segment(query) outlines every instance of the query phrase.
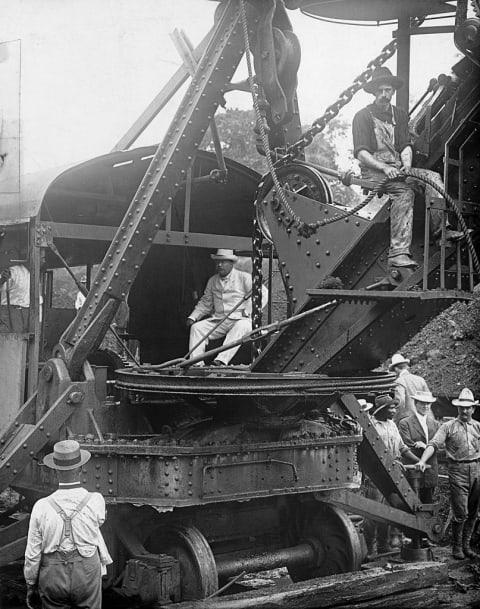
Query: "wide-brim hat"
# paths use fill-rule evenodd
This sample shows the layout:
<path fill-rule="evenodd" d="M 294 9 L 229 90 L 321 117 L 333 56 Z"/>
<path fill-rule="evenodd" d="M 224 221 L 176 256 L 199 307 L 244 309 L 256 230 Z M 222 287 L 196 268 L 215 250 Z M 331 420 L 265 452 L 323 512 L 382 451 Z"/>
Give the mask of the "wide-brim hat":
<path fill-rule="evenodd" d="M 464 388 L 460 393 L 458 398 L 452 400 L 452 404 L 455 406 L 468 407 L 473 406 L 477 406 L 479 403 L 479 401 L 474 399 L 473 393 L 468 388 Z"/>
<path fill-rule="evenodd" d="M 368 412 L 373 406 L 373 404 L 365 399 L 361 398 L 357 399 L 357 400 L 363 412 Z"/>
<path fill-rule="evenodd" d="M 215 254 L 211 254 L 211 258 L 214 260 L 229 260 L 232 262 L 236 262 L 238 259 L 233 250 L 231 249 L 217 249 L 216 253 Z"/>
<path fill-rule="evenodd" d="M 403 86 L 404 82 L 400 77 L 394 76 L 388 68 L 384 66 L 382 66 L 375 69 L 372 74 L 370 80 L 366 82 L 363 88 L 366 92 L 373 94 L 375 93 L 376 89 L 379 85 L 386 84 L 391 85 L 396 91 Z"/>
<path fill-rule="evenodd" d="M 373 405 L 369 410 L 370 414 L 375 415 L 381 410 L 388 407 L 393 405 L 397 406 L 399 402 L 396 398 L 389 394 L 382 394 L 384 395 L 377 396 Z"/>
<path fill-rule="evenodd" d="M 88 462 L 91 457 L 91 453 L 86 450 L 80 449 L 80 445 L 75 440 L 65 440 L 55 443 L 53 452 L 46 455 L 43 460 L 44 465 L 52 469 L 64 471 L 76 469 Z"/>
<path fill-rule="evenodd" d="M 392 360 L 390 365 L 389 366 L 389 370 L 391 370 L 396 366 L 404 363 L 409 364 L 410 360 L 406 358 L 404 358 L 402 354 L 397 353 L 392 356 Z"/>
<path fill-rule="evenodd" d="M 436 399 L 429 391 L 418 391 L 410 397 L 413 398 L 411 399 L 424 403 L 433 403 L 437 400 Z"/>

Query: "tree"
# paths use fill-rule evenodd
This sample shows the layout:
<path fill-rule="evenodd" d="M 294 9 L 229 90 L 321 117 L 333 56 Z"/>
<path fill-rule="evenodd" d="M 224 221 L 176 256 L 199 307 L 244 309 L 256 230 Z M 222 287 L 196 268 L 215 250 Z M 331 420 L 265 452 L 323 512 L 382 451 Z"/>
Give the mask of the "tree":
<path fill-rule="evenodd" d="M 254 130 L 256 125 L 255 114 L 253 110 L 229 109 L 225 112 L 219 113 L 215 118 L 223 150 L 225 156 L 250 167 L 263 174 L 268 171 L 266 160 L 256 150 L 257 135 Z M 322 133 L 315 137 L 311 145 L 306 148 L 306 159 L 314 164 L 338 170 L 337 161 L 340 155 L 340 150 L 346 146 L 338 146 L 339 142 L 344 143 L 348 136 L 349 127 L 346 122 L 342 121 L 337 118 L 332 121 Z M 335 200 L 343 205 L 353 205 L 359 203 L 359 197 L 355 191 L 335 181 L 329 181 Z M 206 141 L 205 149 L 209 151 L 215 151 L 211 137 Z M 304 126 L 303 131 L 307 130 L 310 126 Z"/>
<path fill-rule="evenodd" d="M 257 136 L 254 130 L 256 122 L 254 110 L 229 109 L 225 112 L 218 113 L 215 117 L 224 155 L 257 171 L 263 175 L 267 170 L 267 164 L 265 158 L 258 153 L 256 149 L 256 140 Z M 213 141 L 210 137 L 205 143 L 205 149 L 212 152 L 214 151 Z"/>
<path fill-rule="evenodd" d="M 314 138 L 313 142 L 306 149 L 306 160 L 313 164 L 318 165 L 332 169 L 339 170 L 338 162 L 341 159 L 344 165 L 347 161 L 350 166 L 353 161 L 353 152 L 351 146 L 350 127 L 345 121 L 335 118 L 329 123 L 324 131 Z M 351 206 L 357 205 L 361 200 L 357 192 L 351 188 L 345 186 L 336 180 L 330 180 L 330 184 L 333 194 L 334 200 L 342 205 Z M 304 132 L 308 127 L 304 127 Z"/>

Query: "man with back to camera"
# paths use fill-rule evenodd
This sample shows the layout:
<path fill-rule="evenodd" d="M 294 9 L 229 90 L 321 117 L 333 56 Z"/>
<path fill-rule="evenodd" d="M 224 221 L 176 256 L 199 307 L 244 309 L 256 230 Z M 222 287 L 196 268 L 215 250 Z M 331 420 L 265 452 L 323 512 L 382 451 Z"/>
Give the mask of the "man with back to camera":
<path fill-rule="evenodd" d="M 30 302 L 30 273 L 26 266 L 22 264 L 14 264 L 3 269 L 0 275 L 0 305 L 8 307 L 9 311 L 8 318 L 11 332 L 23 333 L 27 332 Z"/>
<path fill-rule="evenodd" d="M 418 375 L 413 374 L 409 369 L 410 360 L 406 358 L 400 353 L 393 354 L 389 370 L 394 372 L 397 376 L 395 383 L 395 396 L 398 401 L 398 407 L 395 420 L 398 424 L 404 417 L 415 414 L 415 410 L 412 398 L 413 394 L 419 391 L 431 392 L 424 378 Z M 429 418 L 434 418 L 430 411 Z"/>
<path fill-rule="evenodd" d="M 392 73 L 387 67 L 376 67 L 371 78 L 363 87 L 366 92 L 374 95 L 375 101 L 355 114 L 352 125 L 354 149 L 354 155 L 360 162 L 362 177 L 377 183 L 390 178 L 382 190 L 390 197 L 390 234 L 389 265 L 397 267 L 414 267 L 418 264 L 412 259 L 410 249 L 412 239 L 414 190 L 423 190 L 428 201 L 441 196 L 434 188 L 416 179 L 399 180 L 403 171 L 412 169 L 413 150 L 408 125 L 408 114 L 391 103 L 395 91 L 403 86 L 403 81 Z M 431 227 L 433 236 L 438 239 L 441 235 L 443 212 L 433 209 L 431 216 Z M 444 188 L 440 174 L 424 169 L 415 170 Z M 450 241 L 457 240 L 463 237 L 463 233 L 451 230 L 447 224 L 446 239 Z"/>
<path fill-rule="evenodd" d="M 477 520 L 480 507 L 480 423 L 472 418 L 475 408 L 479 403 L 468 388 L 464 388 L 457 399 L 452 400 L 452 404 L 457 407 L 457 417 L 442 424 L 434 436 L 428 443 L 416 467 L 421 471 L 425 471 L 426 463 L 436 451 L 444 445 L 448 464 L 448 474 L 450 490 L 450 503 L 453 515 L 452 522 L 452 556 L 460 560 L 466 557 L 478 559 L 479 555 L 471 548 L 471 540 Z"/>
<path fill-rule="evenodd" d="M 232 249 L 219 249 L 211 257 L 215 262 L 216 274 L 208 280 L 204 293 L 194 309 L 187 319 L 187 326 L 190 330 L 189 350 L 191 351 L 190 357 L 194 358 L 205 353 L 208 334 L 208 339 L 214 340 L 225 336 L 225 343 L 229 343 L 240 339 L 252 330 L 251 312 L 252 308 L 251 294 L 252 290 L 252 279 L 251 274 L 234 268 L 234 264 L 238 259 Z M 216 366 L 228 365 L 240 347 L 239 345 L 218 354 L 213 363 Z M 266 289 L 262 285 L 262 305 L 266 304 L 268 294 Z M 219 323 L 221 319 L 225 318 L 223 322 Z M 228 312 L 232 313 L 226 318 Z M 201 361 L 198 365 L 204 365 Z"/>
<path fill-rule="evenodd" d="M 38 588 L 43 609 L 66 607 L 86 609 L 102 609 L 102 577 L 106 572 L 106 565 L 112 562 L 99 528 L 105 521 L 105 502 L 101 494 L 96 492 L 90 493 L 80 485 L 81 468 L 91 458 L 89 451 L 81 450 L 78 442 L 71 440 L 56 442 L 53 452 L 44 457 L 44 465 L 56 471 L 59 488 L 49 496 L 37 501 L 32 509 L 25 554 L 24 575 L 27 585 L 26 606 L 30 609 L 34 609 L 34 598 Z"/>

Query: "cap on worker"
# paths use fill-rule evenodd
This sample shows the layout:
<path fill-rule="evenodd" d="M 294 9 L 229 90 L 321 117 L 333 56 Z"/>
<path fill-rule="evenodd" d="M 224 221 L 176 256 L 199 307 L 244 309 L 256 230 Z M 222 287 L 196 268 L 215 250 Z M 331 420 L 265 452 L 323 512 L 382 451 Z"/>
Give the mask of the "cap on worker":
<path fill-rule="evenodd" d="M 369 412 L 374 415 L 384 408 L 388 407 L 392 405 L 398 405 L 398 400 L 389 394 L 383 394 L 376 397 L 373 405 Z"/>
<path fill-rule="evenodd" d="M 409 364 L 410 360 L 403 357 L 404 356 L 399 353 L 397 353 L 392 356 L 392 360 L 390 366 L 389 365 L 389 370 L 391 370 L 396 366 L 404 363 Z"/>
<path fill-rule="evenodd" d="M 394 76 L 388 68 L 384 66 L 375 68 L 373 72 L 371 77 L 363 86 L 364 90 L 369 93 L 374 94 L 378 86 L 387 84 L 392 86 L 396 90 L 403 86 L 404 82 L 401 78 Z"/>
<path fill-rule="evenodd" d="M 216 253 L 215 254 L 211 254 L 211 258 L 215 260 L 229 260 L 233 262 L 235 262 L 239 259 L 237 257 L 232 249 L 217 249 Z"/>
<path fill-rule="evenodd" d="M 479 405 L 479 401 L 474 399 L 474 396 L 471 390 L 465 387 L 460 393 L 458 398 L 452 400 L 452 404 L 456 406 L 467 407 Z"/>
<path fill-rule="evenodd" d="M 81 449 L 79 443 L 73 440 L 66 440 L 55 443 L 53 453 L 47 454 L 43 460 L 44 465 L 52 469 L 65 471 L 75 469 L 83 465 L 90 460 L 91 454 L 89 451 Z"/>
<path fill-rule="evenodd" d="M 432 403 L 436 401 L 436 399 L 432 394 L 430 391 L 417 391 L 416 393 L 411 396 L 413 400 L 418 401 L 424 403 Z"/>

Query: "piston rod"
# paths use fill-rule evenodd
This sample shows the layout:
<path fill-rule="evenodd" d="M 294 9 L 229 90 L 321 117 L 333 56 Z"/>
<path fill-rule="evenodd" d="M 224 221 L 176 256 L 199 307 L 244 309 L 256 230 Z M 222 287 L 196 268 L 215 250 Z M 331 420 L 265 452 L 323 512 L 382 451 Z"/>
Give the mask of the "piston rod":
<path fill-rule="evenodd" d="M 227 557 L 223 558 L 219 556 L 215 558 L 217 570 L 219 578 L 227 578 L 233 576 L 241 571 L 254 572 L 273 569 L 282 566 L 287 566 L 296 567 L 305 566 L 317 561 L 318 549 L 315 544 L 306 543 L 302 543 L 298 545 L 243 557 Z"/>

